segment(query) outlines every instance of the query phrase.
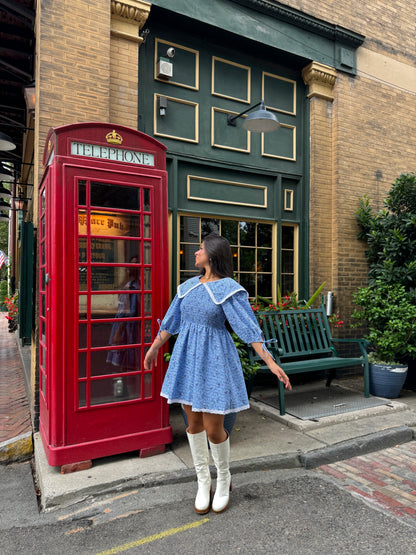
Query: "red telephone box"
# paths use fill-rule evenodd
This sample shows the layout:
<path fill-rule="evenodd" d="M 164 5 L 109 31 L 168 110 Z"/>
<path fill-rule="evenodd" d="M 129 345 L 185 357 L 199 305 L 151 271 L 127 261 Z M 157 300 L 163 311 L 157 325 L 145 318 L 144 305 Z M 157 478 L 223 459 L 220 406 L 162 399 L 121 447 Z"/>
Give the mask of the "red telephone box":
<path fill-rule="evenodd" d="M 43 161 L 46 168 L 40 187 L 39 208 L 39 305 L 40 431 L 49 464 L 55 466 L 141 449 L 141 455 L 162 450 L 173 440 L 166 402 L 159 395 L 163 374 L 162 352 L 157 367 L 150 372 L 144 370 L 143 359 L 158 330 L 157 318 L 164 314 L 168 305 L 168 221 L 165 146 L 143 133 L 121 126 L 102 123 L 83 123 L 58 127 L 50 130 L 47 138 Z"/>

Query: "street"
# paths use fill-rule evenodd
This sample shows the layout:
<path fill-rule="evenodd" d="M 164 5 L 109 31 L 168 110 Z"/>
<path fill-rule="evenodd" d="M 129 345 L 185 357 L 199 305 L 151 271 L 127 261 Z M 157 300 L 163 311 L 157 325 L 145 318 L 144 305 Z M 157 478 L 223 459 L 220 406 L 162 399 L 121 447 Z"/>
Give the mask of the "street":
<path fill-rule="evenodd" d="M 234 475 L 230 508 L 223 514 L 197 515 L 193 510 L 195 482 L 129 491 L 122 491 L 88 499 L 81 503 L 47 513 L 38 514 L 29 462 L 0 467 L 0 481 L 3 493 L 2 498 L 0 531 L 2 555 L 14 553 L 58 554 L 163 553 L 167 552 L 192 554 L 243 553 L 318 554 L 346 553 L 411 554 L 416 553 L 416 519 L 403 520 L 393 513 L 377 509 L 363 498 L 351 493 L 350 485 L 323 470 L 273 470 Z"/>

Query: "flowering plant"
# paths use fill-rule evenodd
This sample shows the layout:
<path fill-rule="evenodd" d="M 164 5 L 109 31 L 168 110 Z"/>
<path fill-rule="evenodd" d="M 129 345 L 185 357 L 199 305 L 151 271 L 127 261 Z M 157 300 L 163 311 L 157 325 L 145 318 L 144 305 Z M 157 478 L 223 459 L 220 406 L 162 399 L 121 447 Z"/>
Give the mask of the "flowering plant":
<path fill-rule="evenodd" d="M 343 323 L 344 323 L 343 320 L 341 320 L 339 315 L 334 313 L 332 315 L 328 317 L 328 321 L 332 324 L 333 324 L 335 328 L 339 328 L 342 327 Z"/>
<path fill-rule="evenodd" d="M 8 321 L 9 319 L 9 327 L 12 323 L 13 324 L 17 325 L 18 307 L 18 292 L 14 293 L 11 297 L 5 297 L 4 302 L 8 310 L 8 314 L 9 315 L 5 316 Z"/>

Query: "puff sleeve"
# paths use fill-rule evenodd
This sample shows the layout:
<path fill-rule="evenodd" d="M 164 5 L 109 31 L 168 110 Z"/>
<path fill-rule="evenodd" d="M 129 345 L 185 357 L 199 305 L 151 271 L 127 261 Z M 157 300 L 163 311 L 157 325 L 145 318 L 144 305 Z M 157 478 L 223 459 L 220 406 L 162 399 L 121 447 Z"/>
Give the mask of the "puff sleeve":
<path fill-rule="evenodd" d="M 264 342 L 264 339 L 261 330 L 250 305 L 246 291 L 238 291 L 235 293 L 222 303 L 224 313 L 234 332 L 246 343 L 259 342 Z"/>
<path fill-rule="evenodd" d="M 158 339 L 161 331 L 165 331 L 172 335 L 178 334 L 180 329 L 181 315 L 181 300 L 178 295 L 176 295 L 169 307 L 162 321 L 158 320 L 159 326 L 159 330 L 157 336 Z"/>

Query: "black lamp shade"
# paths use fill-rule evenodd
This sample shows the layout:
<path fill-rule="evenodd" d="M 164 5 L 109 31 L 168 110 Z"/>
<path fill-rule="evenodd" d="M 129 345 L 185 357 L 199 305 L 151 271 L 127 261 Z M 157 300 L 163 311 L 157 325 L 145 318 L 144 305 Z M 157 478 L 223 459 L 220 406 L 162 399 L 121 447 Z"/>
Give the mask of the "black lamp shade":
<path fill-rule="evenodd" d="M 249 114 L 245 119 L 242 125 L 243 128 L 249 131 L 258 132 L 271 132 L 277 130 L 280 126 L 279 122 L 275 115 L 271 112 L 265 109 L 264 103 L 262 102 L 259 109 Z"/>

